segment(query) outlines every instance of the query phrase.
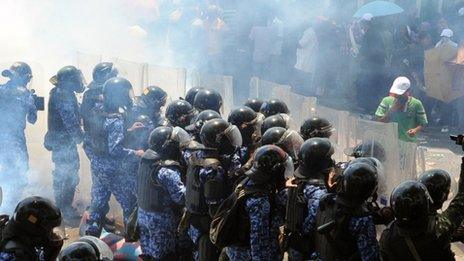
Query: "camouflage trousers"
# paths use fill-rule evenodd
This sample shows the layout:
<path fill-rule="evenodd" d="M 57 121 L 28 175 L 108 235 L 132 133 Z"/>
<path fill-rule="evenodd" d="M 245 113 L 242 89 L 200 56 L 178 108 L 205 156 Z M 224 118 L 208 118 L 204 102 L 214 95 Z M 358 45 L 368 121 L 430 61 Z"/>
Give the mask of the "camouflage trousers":
<path fill-rule="evenodd" d="M 55 165 L 55 167 L 52 173 L 53 177 L 53 186 L 55 198 L 55 203 L 59 208 L 70 207 L 73 201 L 76 188 L 79 182 L 79 177 L 78 172 L 80 163 L 76 145 L 74 144 L 66 144 L 57 148 L 52 151 L 52 160 Z"/>

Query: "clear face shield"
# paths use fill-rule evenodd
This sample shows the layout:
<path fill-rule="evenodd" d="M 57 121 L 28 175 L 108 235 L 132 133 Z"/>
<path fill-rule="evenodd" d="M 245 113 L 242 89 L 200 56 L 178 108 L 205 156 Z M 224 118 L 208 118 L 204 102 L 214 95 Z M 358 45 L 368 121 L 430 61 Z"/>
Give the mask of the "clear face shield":
<path fill-rule="evenodd" d="M 286 127 L 287 129 L 290 128 L 292 121 L 292 117 L 291 119 L 290 115 L 282 113 L 280 114 L 279 114 L 284 120 L 286 123 Z"/>
<path fill-rule="evenodd" d="M 298 156 L 300 149 L 301 146 L 304 142 L 303 138 L 295 131 L 291 130 L 287 130 L 282 136 L 280 140 L 275 144 L 281 147 L 288 153 L 290 157 L 296 161 L 297 159 L 298 161 Z"/>
<path fill-rule="evenodd" d="M 179 127 L 174 127 L 171 136 L 171 140 L 172 140 L 179 143 L 180 147 L 182 148 L 186 146 L 190 143 L 191 139 L 190 135 L 183 129 Z M 164 143 L 163 146 L 165 145 Z"/>
<path fill-rule="evenodd" d="M 80 239 L 77 241 L 81 241 L 89 243 L 94 249 L 98 257 L 98 260 L 102 260 L 104 261 L 109 260 L 113 260 L 114 259 L 114 255 L 111 249 L 106 243 L 99 239 L 91 236 L 85 236 Z"/>
<path fill-rule="evenodd" d="M 284 164 L 284 177 L 285 179 L 289 179 L 293 177 L 294 173 L 294 164 L 292 158 L 289 156 L 288 155 L 286 162 Z"/>
<path fill-rule="evenodd" d="M 227 138 L 231 145 L 235 147 L 241 147 L 242 145 L 242 137 L 240 132 L 236 125 L 230 125 L 223 133 Z M 220 140 L 217 140 L 217 143 L 220 143 Z M 220 135 L 218 135 L 218 138 L 221 139 Z"/>

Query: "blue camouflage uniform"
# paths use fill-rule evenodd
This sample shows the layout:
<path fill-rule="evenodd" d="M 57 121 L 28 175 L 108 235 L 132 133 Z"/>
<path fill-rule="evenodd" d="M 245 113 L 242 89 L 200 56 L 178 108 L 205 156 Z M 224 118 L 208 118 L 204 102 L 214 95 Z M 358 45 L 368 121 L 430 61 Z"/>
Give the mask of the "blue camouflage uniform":
<path fill-rule="evenodd" d="M 45 147 L 52 151 L 52 160 L 55 164 L 55 168 L 53 172 L 53 187 L 55 195 L 55 201 L 57 206 L 61 208 L 70 207 L 74 198 L 75 190 L 79 182 L 78 169 L 79 171 L 79 158 L 77 148 L 77 144 L 81 143 L 83 137 L 83 133 L 80 126 L 80 120 L 79 105 L 76 97 L 73 91 L 68 90 L 55 87 L 50 92 L 48 119 L 48 131 L 45 140 Z"/>
<path fill-rule="evenodd" d="M 124 147 L 125 129 L 124 120 L 121 114 L 114 114 L 105 118 L 104 127 L 107 134 L 107 154 L 99 155 L 90 151 L 92 160 L 92 164 L 93 182 L 91 192 L 91 203 L 90 214 L 88 222 L 89 226 L 87 232 L 91 234 L 96 234 L 100 227 L 100 223 L 107 213 L 107 208 L 111 193 L 115 196 L 116 200 L 120 203 L 123 210 L 124 221 L 126 221 L 135 208 L 136 202 L 136 198 L 133 187 L 127 184 L 135 184 L 133 175 L 130 175 L 121 168 L 124 161 L 130 158 L 136 158 L 135 151 Z"/>
<path fill-rule="evenodd" d="M 230 260 L 282 260 L 282 256 L 279 250 L 278 236 L 280 232 L 279 228 L 283 225 L 284 221 L 283 209 L 285 208 L 286 201 L 285 190 L 282 190 L 272 198 L 268 195 L 251 197 L 245 200 L 244 206 L 250 222 L 250 236 L 249 247 L 243 247 L 231 246 L 226 248 L 226 254 Z M 254 184 L 251 180 L 245 185 L 250 186 Z"/>
<path fill-rule="evenodd" d="M 181 180 L 181 173 L 179 167 L 169 166 L 171 167 L 160 167 L 157 174 L 156 180 L 166 191 L 169 197 L 164 197 L 161 203 L 164 207 L 163 211 L 153 212 L 155 211 L 147 211 L 139 207 L 138 214 L 138 224 L 140 228 L 140 240 L 143 254 L 150 256 L 156 259 L 160 259 L 166 256 L 166 255 L 175 253 L 177 244 L 177 227 L 179 220 L 179 216 L 175 215 L 171 207 L 172 204 L 183 205 L 185 200 L 185 187 Z"/>
<path fill-rule="evenodd" d="M 2 148 L 0 152 L 0 183 L 4 184 L 3 189 L 6 201 L 3 206 L 14 206 L 20 198 L 22 189 L 27 183 L 27 179 L 26 174 L 28 170 L 28 164 L 29 158 L 26 143 L 25 132 L 26 120 L 33 125 L 37 119 L 37 109 L 31 92 L 24 87 L 18 86 L 10 82 L 0 86 L 0 147 Z"/>

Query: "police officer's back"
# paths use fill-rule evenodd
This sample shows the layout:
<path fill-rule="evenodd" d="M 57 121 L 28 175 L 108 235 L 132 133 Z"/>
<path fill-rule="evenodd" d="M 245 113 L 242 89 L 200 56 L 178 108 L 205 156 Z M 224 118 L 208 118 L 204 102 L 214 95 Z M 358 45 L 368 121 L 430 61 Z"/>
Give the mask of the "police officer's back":
<path fill-rule="evenodd" d="M 317 230 L 314 241 L 317 254 L 323 260 L 379 260 L 379 254 L 378 243 L 376 239 L 376 232 L 374 222 L 372 216 L 367 208 L 366 201 L 375 193 L 378 181 L 377 170 L 371 165 L 364 163 L 353 163 L 348 166 L 338 181 L 340 186 L 336 194 L 329 194 L 321 199 L 319 205 L 315 220 Z"/>
<path fill-rule="evenodd" d="M 182 129 L 178 127 L 157 127 L 150 135 L 150 148 L 144 154 L 141 161 L 138 173 L 138 223 L 140 228 L 142 252 L 146 258 L 168 259 L 181 254 L 176 252 L 176 247 L 178 243 L 176 230 L 180 219 L 185 199 L 185 187 L 181 180 L 184 170 L 181 165 L 181 147 L 186 145 L 190 139 L 189 135 Z"/>
<path fill-rule="evenodd" d="M 300 163 L 294 174 L 294 179 L 291 183 L 296 187 L 289 187 L 288 192 L 285 233 L 286 231 L 286 243 L 285 247 L 289 249 L 289 254 L 292 260 L 301 260 L 305 258 L 309 258 L 314 251 L 314 245 L 312 240 L 312 236 L 315 230 L 314 223 L 320 199 L 328 193 L 326 187 L 329 177 L 328 175 L 335 163 L 331 157 L 334 153 L 334 149 L 329 140 L 321 138 L 314 138 L 306 141 L 301 147 L 299 154 Z"/>
<path fill-rule="evenodd" d="M 281 260 L 282 258 L 278 245 L 279 228 L 282 224 L 285 202 L 282 202 L 282 195 L 285 184 L 285 177 L 293 174 L 293 163 L 290 157 L 280 148 L 274 145 L 266 145 L 257 149 L 253 160 L 253 166 L 246 174 L 246 178 L 240 182 L 236 189 L 242 188 L 245 193 L 243 200 L 239 201 L 239 228 L 235 231 L 230 231 L 230 233 L 237 233 L 241 242 L 235 242 L 226 248 L 226 252 L 230 260 Z"/>

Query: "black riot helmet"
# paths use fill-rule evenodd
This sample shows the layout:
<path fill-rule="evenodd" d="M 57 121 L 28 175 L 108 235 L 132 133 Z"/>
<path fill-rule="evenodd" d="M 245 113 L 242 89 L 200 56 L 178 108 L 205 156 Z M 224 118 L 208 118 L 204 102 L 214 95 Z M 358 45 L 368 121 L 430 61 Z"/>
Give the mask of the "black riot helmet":
<path fill-rule="evenodd" d="M 126 79 L 121 77 L 115 77 L 106 81 L 103 88 L 104 105 L 106 112 L 118 112 L 120 108 L 128 108 L 132 107 L 132 100 L 131 96 L 132 86 L 130 82 Z"/>
<path fill-rule="evenodd" d="M 8 69 L 12 72 L 15 73 L 18 78 L 20 84 L 24 86 L 25 86 L 29 83 L 32 78 L 33 77 L 31 68 L 27 63 L 21 62 L 16 62 Z"/>
<path fill-rule="evenodd" d="M 194 104 L 194 100 L 196 95 L 199 91 L 204 89 L 205 88 L 198 87 L 194 87 L 190 89 L 189 89 L 186 94 L 185 96 L 185 100 L 191 104 L 193 105 Z"/>
<path fill-rule="evenodd" d="M 399 226 L 407 229 L 420 228 L 425 228 L 427 224 L 427 218 L 430 213 L 431 204 L 433 203 L 426 187 L 420 182 L 409 180 L 410 181 L 405 181 L 398 185 L 393 191 L 390 198 L 390 203 Z"/>
<path fill-rule="evenodd" d="M 23 232 L 33 237 L 46 237 L 51 235 L 54 228 L 59 227 L 62 221 L 62 216 L 60 211 L 50 200 L 37 196 L 29 197 L 21 201 L 17 206 L 14 212 L 13 220 Z"/>
<path fill-rule="evenodd" d="M 434 169 L 425 171 L 419 178 L 418 181 L 424 185 L 427 189 L 433 201 L 432 206 L 433 210 L 438 210 L 442 208 L 443 204 L 448 198 L 450 192 L 451 184 L 451 178 L 450 174 L 446 171 L 441 169 Z"/>
<path fill-rule="evenodd" d="M 223 104 L 223 102 L 221 95 L 215 90 L 213 89 L 201 89 L 195 96 L 195 97 L 193 105 L 198 111 L 210 110 L 217 111 L 219 114 Z"/>
<path fill-rule="evenodd" d="M 285 114 L 289 114 L 290 112 L 286 104 L 286 103 L 281 100 L 277 99 L 272 99 L 272 100 L 264 102 L 260 108 L 260 112 L 266 117 L 267 117 L 281 113 Z"/>
<path fill-rule="evenodd" d="M 81 93 L 84 91 L 85 87 L 85 83 L 84 78 L 81 71 L 75 67 L 73 66 L 65 66 L 58 71 L 57 74 L 50 79 L 50 82 L 56 86 L 58 86 L 61 88 L 69 90 L 77 93 Z"/>
<path fill-rule="evenodd" d="M 261 127 L 261 133 L 263 134 L 269 129 L 273 127 L 281 127 L 287 129 L 289 128 L 290 120 L 290 116 L 286 114 L 277 114 L 268 117 L 264 119 L 262 124 Z"/>
<path fill-rule="evenodd" d="M 266 183 L 272 181 L 276 182 L 280 182 L 284 181 L 286 177 L 290 177 L 293 173 L 293 162 L 284 150 L 277 146 L 273 145 L 266 145 L 257 149 L 254 155 L 252 168 L 245 174 L 250 177 L 250 179 L 258 183 Z"/>
<path fill-rule="evenodd" d="M 118 75 L 118 71 L 115 67 L 113 63 L 109 62 L 101 62 L 96 65 L 93 70 L 92 75 L 93 79 L 97 84 L 102 85 L 109 79 L 117 76 Z"/>
<path fill-rule="evenodd" d="M 159 154 L 162 158 L 167 159 L 179 160 L 181 155 L 181 147 L 185 146 L 190 141 L 190 137 L 188 133 L 180 127 L 166 127 L 162 126 L 154 129 L 151 133 L 149 139 L 149 144 L 150 148 Z"/>
<path fill-rule="evenodd" d="M 280 147 L 296 162 L 298 159 L 300 148 L 304 141 L 299 134 L 295 131 L 279 127 L 274 127 L 269 129 L 262 135 L 261 142 L 262 145 L 267 145 L 272 144 Z"/>
<path fill-rule="evenodd" d="M 294 175 L 300 178 L 308 178 L 307 174 L 308 175 L 315 173 L 319 173 L 330 168 L 334 166 L 334 162 L 332 156 L 334 153 L 334 148 L 329 140 L 325 138 L 311 138 L 303 143 L 300 148 L 298 157 L 300 165 L 301 170 Z"/>
<path fill-rule="evenodd" d="M 344 151 L 347 156 L 356 157 L 354 158 L 367 157 L 372 157 L 377 158 L 380 162 L 385 162 L 386 158 L 386 153 L 383 147 L 379 142 L 371 140 L 367 140 L 357 145 L 353 148 L 349 148 Z"/>
<path fill-rule="evenodd" d="M 345 169 L 341 178 L 340 190 L 337 194 L 347 203 L 353 205 L 357 205 L 361 204 L 369 198 L 372 197 L 377 190 L 378 184 L 378 178 L 377 171 L 372 165 L 365 163 L 355 163 L 353 164 L 349 164 L 347 168 Z"/>
<path fill-rule="evenodd" d="M 167 98 L 167 93 L 161 88 L 157 86 L 149 86 L 144 89 L 141 96 L 142 101 L 151 109 L 149 110 L 158 111 L 162 108 L 161 107 L 165 106 Z"/>
<path fill-rule="evenodd" d="M 99 239 L 95 237 L 89 236 L 85 236 L 70 244 L 66 247 L 62 249 L 58 257 L 58 261 L 73 261 L 77 260 L 92 261 L 108 261 L 113 260 L 114 256 L 110 248 L 106 243 Z"/>
<path fill-rule="evenodd" d="M 253 143 L 258 140 L 261 134 L 260 131 L 261 125 L 262 123 L 258 114 L 250 108 L 245 106 L 243 106 L 238 108 L 231 111 L 228 118 L 228 122 L 238 127 L 242 136 L 243 145 L 249 145 Z"/>
<path fill-rule="evenodd" d="M 195 114 L 195 111 L 192 105 L 188 102 L 184 100 L 177 100 L 172 102 L 167 106 L 165 116 L 171 125 L 176 126 L 183 128 L 184 128 L 190 124 Z"/>
<path fill-rule="evenodd" d="M 229 123 L 223 119 L 213 119 L 204 123 L 203 127 L 201 128 L 200 135 L 201 143 L 205 146 L 210 148 L 214 148 L 218 150 L 219 154 L 224 155 L 229 155 L 233 153 L 236 149 L 242 146 L 242 138 L 239 130 L 236 126 Z"/>
<path fill-rule="evenodd" d="M 300 128 L 300 133 L 304 140 L 305 140 L 316 137 L 325 138 L 330 138 L 330 137 L 333 133 L 334 129 L 331 123 L 326 119 L 317 117 L 313 117 L 304 121 Z"/>
<path fill-rule="evenodd" d="M 260 112 L 261 107 L 263 103 L 263 101 L 259 99 L 249 99 L 245 102 L 244 106 L 246 106 L 250 108 L 256 112 Z"/>
<path fill-rule="evenodd" d="M 200 133 L 202 126 L 203 128 L 204 123 L 210 120 L 215 119 L 220 119 L 221 115 L 217 112 L 212 110 L 205 110 L 201 112 L 194 119 L 192 124 L 186 127 L 186 131 L 187 130 L 193 133 Z"/>

